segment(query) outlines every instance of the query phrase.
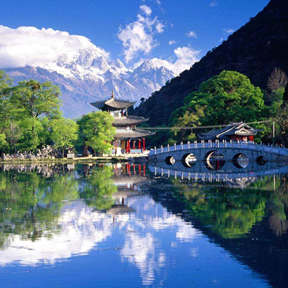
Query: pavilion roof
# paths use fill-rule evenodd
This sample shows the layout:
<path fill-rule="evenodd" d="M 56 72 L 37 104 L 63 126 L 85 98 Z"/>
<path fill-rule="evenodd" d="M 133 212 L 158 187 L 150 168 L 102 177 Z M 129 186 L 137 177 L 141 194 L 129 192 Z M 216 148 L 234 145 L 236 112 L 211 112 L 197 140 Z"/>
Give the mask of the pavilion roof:
<path fill-rule="evenodd" d="M 214 129 L 206 133 L 202 133 L 197 135 L 200 139 L 206 140 L 213 139 L 218 139 L 225 136 L 239 135 L 240 136 L 253 136 L 257 134 L 257 130 L 251 127 L 247 124 L 242 122 L 238 123 L 236 123 L 230 124 L 223 128 L 219 129 Z"/>

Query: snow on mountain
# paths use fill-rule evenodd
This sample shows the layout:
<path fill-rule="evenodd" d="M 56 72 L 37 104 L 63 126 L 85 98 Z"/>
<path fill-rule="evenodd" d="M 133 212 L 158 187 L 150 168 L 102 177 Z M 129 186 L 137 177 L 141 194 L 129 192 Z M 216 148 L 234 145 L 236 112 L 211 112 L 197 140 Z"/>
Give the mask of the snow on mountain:
<path fill-rule="evenodd" d="M 149 97 L 151 93 L 163 86 L 167 81 L 176 75 L 176 68 L 174 64 L 167 61 L 155 58 L 148 60 L 143 60 L 133 67 L 127 67 L 120 59 L 112 60 L 109 53 L 103 49 L 93 44 L 88 38 L 78 35 L 72 35 L 67 32 L 46 28 L 39 29 L 35 27 L 23 26 L 14 29 L 6 26 L 0 25 L 0 69 L 6 70 L 12 79 L 16 82 L 22 80 L 33 79 L 40 81 L 50 81 L 61 88 L 63 104 L 62 109 L 66 117 L 76 118 L 94 109 L 88 104 L 93 101 L 104 99 L 109 97 L 113 88 L 117 97 L 135 101 Z"/>
<path fill-rule="evenodd" d="M 177 74 L 170 69 L 168 61 L 154 58 L 153 59 L 144 61 L 133 69 L 128 69 L 118 58 L 114 63 L 104 56 L 95 55 L 94 51 L 80 51 L 79 55 L 72 60 L 62 57 L 56 62 L 49 63 L 44 65 L 35 67 L 27 66 L 18 68 L 9 68 L 5 69 L 12 79 L 16 82 L 27 79 L 35 79 L 39 81 L 50 81 L 61 88 L 63 105 L 62 109 L 66 117 L 76 118 L 95 109 L 88 103 L 95 101 L 104 99 L 110 97 L 113 88 L 117 97 L 138 102 L 142 98 L 148 98 L 154 91 L 159 89 L 170 79 Z"/>

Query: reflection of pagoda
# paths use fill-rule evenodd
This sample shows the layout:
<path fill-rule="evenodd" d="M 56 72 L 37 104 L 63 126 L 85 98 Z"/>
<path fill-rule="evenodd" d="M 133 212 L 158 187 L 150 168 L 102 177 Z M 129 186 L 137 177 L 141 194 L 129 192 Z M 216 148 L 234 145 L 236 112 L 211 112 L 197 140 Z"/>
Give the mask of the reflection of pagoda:
<path fill-rule="evenodd" d="M 133 116 L 128 116 L 128 108 L 136 102 L 132 102 L 120 100 L 116 100 L 112 90 L 112 97 L 108 100 L 91 103 L 93 106 L 103 111 L 107 111 L 114 117 L 114 121 L 113 125 L 116 129 L 115 139 L 113 143 L 114 149 L 115 154 L 130 153 L 140 153 L 145 151 L 146 145 L 145 137 L 152 135 L 154 134 L 150 131 L 136 128 L 136 125 L 144 122 L 149 119 L 141 117 Z"/>
<path fill-rule="evenodd" d="M 134 164 L 127 163 L 124 165 L 120 163 L 114 165 L 114 175 L 112 178 L 114 185 L 117 186 L 117 191 L 112 196 L 113 200 L 115 201 L 112 207 L 105 212 L 114 216 L 124 214 L 128 214 L 136 211 L 134 209 L 128 206 L 128 199 L 130 198 L 137 197 L 143 195 L 141 185 L 142 184 L 148 181 L 148 179 L 146 176 L 146 167 L 144 163 L 144 165 L 138 164 L 132 163 Z"/>

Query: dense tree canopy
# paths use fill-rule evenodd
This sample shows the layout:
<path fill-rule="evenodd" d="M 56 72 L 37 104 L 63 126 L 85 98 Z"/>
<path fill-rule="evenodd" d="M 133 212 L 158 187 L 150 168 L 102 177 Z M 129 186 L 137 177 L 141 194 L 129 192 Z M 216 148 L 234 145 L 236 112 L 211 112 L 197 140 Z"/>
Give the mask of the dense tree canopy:
<path fill-rule="evenodd" d="M 48 82 L 40 83 L 34 80 L 24 81 L 19 82 L 17 85 L 13 86 L 10 80 L 4 72 L 0 71 L 0 151 L 5 153 L 19 151 L 35 151 L 36 149 L 48 144 L 52 144 L 57 149 L 64 150 L 73 146 L 73 142 L 77 139 L 78 126 L 75 122 L 69 119 L 64 119 L 61 115 L 60 108 L 60 91 L 58 87 Z"/>
<path fill-rule="evenodd" d="M 70 119 L 60 118 L 59 119 L 55 119 L 51 121 L 50 122 L 50 126 L 52 130 L 51 133 L 51 140 L 53 141 L 54 145 L 56 148 L 60 148 L 62 151 L 62 157 L 64 154 L 65 149 L 71 148 L 74 146 L 74 142 L 77 140 L 78 136 L 78 126 L 76 122 Z"/>
<path fill-rule="evenodd" d="M 30 80 L 28 81 L 23 81 L 19 82 L 17 86 L 11 88 L 6 90 L 6 94 L 11 94 L 11 102 L 22 112 L 30 118 L 38 118 L 41 116 L 46 116 L 50 118 L 54 118 L 60 115 L 59 107 L 60 103 L 59 94 L 60 96 L 60 91 L 57 86 L 53 85 L 49 82 L 40 83 L 34 80 Z"/>
<path fill-rule="evenodd" d="M 79 128 L 79 140 L 82 146 L 91 147 L 95 153 L 109 153 L 112 148 L 111 142 L 112 143 L 115 133 L 115 129 L 112 125 L 114 120 L 112 116 L 107 112 L 103 112 L 99 111 L 97 112 L 93 112 L 83 116 L 78 122 Z"/>
<path fill-rule="evenodd" d="M 171 122 L 172 126 L 192 126 L 222 124 L 227 124 L 233 122 L 238 122 L 242 121 L 249 122 L 261 119 L 263 115 L 264 107 L 263 93 L 260 88 L 256 87 L 250 82 L 249 78 L 244 75 L 234 71 L 222 71 L 221 73 L 202 83 L 197 91 L 193 92 L 186 97 L 184 105 L 175 111 L 172 115 Z M 181 134 L 181 138 L 185 137 L 188 139 L 194 137 L 194 134 L 176 131 L 175 134 Z"/>

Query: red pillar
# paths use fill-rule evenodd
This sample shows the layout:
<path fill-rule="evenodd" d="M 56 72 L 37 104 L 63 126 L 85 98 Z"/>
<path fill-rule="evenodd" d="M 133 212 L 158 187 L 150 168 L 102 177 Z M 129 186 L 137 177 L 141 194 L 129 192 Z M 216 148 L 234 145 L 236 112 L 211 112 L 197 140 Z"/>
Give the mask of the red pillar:
<path fill-rule="evenodd" d="M 144 137 L 142 141 L 143 143 L 143 151 L 145 151 L 145 139 Z"/>
<path fill-rule="evenodd" d="M 141 139 L 138 139 L 138 149 L 141 149 Z"/>
<path fill-rule="evenodd" d="M 130 145 L 130 140 L 131 139 L 127 140 L 128 152 L 129 154 L 131 150 Z"/>
<path fill-rule="evenodd" d="M 131 175 L 131 164 L 129 163 L 128 162 L 126 168 L 127 166 L 127 172 L 130 177 Z"/>
<path fill-rule="evenodd" d="M 138 164 L 138 167 L 139 175 L 141 175 L 141 164 Z"/>
<path fill-rule="evenodd" d="M 146 176 L 146 166 L 147 165 L 143 164 L 143 176 Z"/>
<path fill-rule="evenodd" d="M 135 164 L 133 162 L 133 175 L 136 175 Z"/>

